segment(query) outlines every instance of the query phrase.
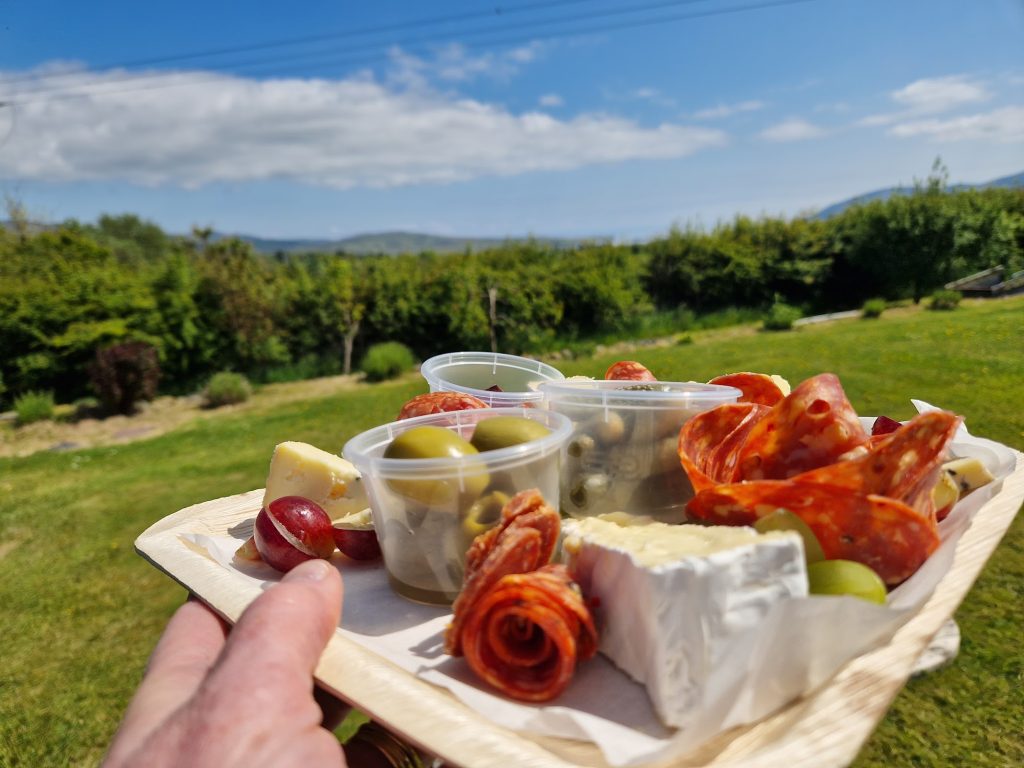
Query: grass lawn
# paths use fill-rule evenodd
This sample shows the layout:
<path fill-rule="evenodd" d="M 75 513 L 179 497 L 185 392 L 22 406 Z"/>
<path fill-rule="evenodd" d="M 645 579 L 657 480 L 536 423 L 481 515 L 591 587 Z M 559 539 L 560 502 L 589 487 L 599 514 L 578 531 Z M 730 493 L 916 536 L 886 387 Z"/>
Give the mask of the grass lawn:
<path fill-rule="evenodd" d="M 169 616 L 185 593 L 135 554 L 131 542 L 149 524 L 189 504 L 262 486 L 273 445 L 289 438 L 337 451 L 352 434 L 393 418 L 403 400 L 426 389 L 421 379 L 398 381 L 198 421 L 155 439 L 118 447 L 0 460 L 0 766 L 88 765 L 97 763 L 139 679 L 148 653 Z M 703 380 L 735 369 L 781 373 L 794 382 L 827 369 L 838 373 L 857 412 L 905 418 L 912 414 L 910 395 L 964 414 L 972 431 L 1024 450 L 1024 298 L 966 304 L 954 312 L 916 312 L 802 328 L 782 334 L 695 334 L 693 343 L 634 354 L 661 378 Z M 1024 763 L 1024 650 L 1024 524 L 1019 517 L 957 615 L 964 638 L 960 657 L 947 669 L 910 682 L 858 759 L 857 766 L 1012 765 Z M 565 372 L 601 375 L 612 358 L 560 363 Z"/>

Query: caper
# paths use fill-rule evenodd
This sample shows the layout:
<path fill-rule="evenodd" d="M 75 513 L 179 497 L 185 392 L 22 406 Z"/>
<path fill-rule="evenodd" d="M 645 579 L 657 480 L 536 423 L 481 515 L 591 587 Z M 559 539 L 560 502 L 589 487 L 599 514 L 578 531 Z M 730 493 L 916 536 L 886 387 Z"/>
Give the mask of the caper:
<path fill-rule="evenodd" d="M 587 434 L 583 433 L 578 435 L 568 444 L 567 451 L 569 455 L 574 458 L 582 458 L 588 454 L 594 449 L 595 443 L 594 438 Z"/>
<path fill-rule="evenodd" d="M 516 445 L 538 439 L 550 434 L 550 430 L 539 422 L 529 418 L 514 416 L 498 416 L 481 420 L 477 424 L 470 442 L 480 452 L 495 450 Z"/>
<path fill-rule="evenodd" d="M 596 418 L 588 431 L 592 433 L 603 445 L 613 445 L 618 443 L 625 437 L 626 427 L 624 420 L 616 411 L 609 411 L 602 416 Z"/>

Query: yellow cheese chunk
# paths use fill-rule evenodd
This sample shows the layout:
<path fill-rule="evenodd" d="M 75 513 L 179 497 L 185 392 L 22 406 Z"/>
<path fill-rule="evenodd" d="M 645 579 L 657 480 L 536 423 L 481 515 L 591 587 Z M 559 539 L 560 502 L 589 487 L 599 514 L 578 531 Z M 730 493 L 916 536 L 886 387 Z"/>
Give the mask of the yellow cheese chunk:
<path fill-rule="evenodd" d="M 948 462 L 943 465 L 944 472 L 949 475 L 959 488 L 960 497 L 994 480 L 993 476 L 983 464 L 976 458 L 962 458 Z"/>
<path fill-rule="evenodd" d="M 305 443 L 297 442 L 285 442 L 276 446 L 270 465 L 263 502 L 264 508 L 277 498 L 294 495 L 309 499 L 321 506 L 333 521 L 368 508 L 365 490 L 358 470 L 347 460 Z"/>

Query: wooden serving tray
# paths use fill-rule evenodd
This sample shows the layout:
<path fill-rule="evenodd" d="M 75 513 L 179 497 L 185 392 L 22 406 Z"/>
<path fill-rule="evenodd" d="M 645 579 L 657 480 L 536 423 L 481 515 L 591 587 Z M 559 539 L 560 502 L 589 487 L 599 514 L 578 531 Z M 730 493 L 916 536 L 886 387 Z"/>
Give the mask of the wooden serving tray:
<path fill-rule="evenodd" d="M 824 687 L 797 700 L 758 723 L 732 729 L 681 760 L 649 766 L 779 768 L 842 766 L 852 761 L 910 675 L 914 662 L 962 601 L 1012 521 L 1024 499 L 1024 454 L 1015 452 L 1015 469 L 1003 482 L 1002 490 L 982 506 L 957 544 L 953 563 L 923 607 L 882 647 L 849 661 Z M 407 740 L 454 766 L 493 768 L 563 768 L 606 765 L 598 749 L 590 743 L 520 734 L 500 727 L 458 701 L 445 690 L 417 678 L 338 632 L 331 639 L 315 672 L 320 684 Z M 245 536 L 261 506 L 262 489 L 185 508 L 154 524 L 136 540 L 136 549 L 142 556 L 207 603 L 232 623 L 261 591 L 258 586 L 241 588 L 230 572 L 181 536 L 192 534 Z M 358 595 L 346 594 L 346 602 L 358 599 Z"/>

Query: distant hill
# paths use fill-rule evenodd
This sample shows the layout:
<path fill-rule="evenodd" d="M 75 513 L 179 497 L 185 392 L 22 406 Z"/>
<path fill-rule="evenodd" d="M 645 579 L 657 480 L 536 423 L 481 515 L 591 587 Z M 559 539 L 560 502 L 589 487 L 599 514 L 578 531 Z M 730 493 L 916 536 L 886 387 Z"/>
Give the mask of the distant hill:
<path fill-rule="evenodd" d="M 396 231 L 358 235 L 335 240 L 315 239 L 274 239 L 254 237 L 242 234 L 230 235 L 215 233 L 211 239 L 216 240 L 235 237 L 251 244 L 255 250 L 266 254 L 283 253 L 329 253 L 342 252 L 355 255 L 419 253 L 429 251 L 440 253 L 462 252 L 468 249 L 475 251 L 496 247 L 512 242 L 522 242 L 533 241 L 546 246 L 558 248 L 573 248 L 582 241 L 556 238 L 481 238 L 440 236 Z"/>
<path fill-rule="evenodd" d="M 814 218 L 821 219 L 827 219 L 840 213 L 851 206 L 867 203 L 876 200 L 885 200 L 894 195 L 907 195 L 913 193 L 914 187 L 898 186 L 879 190 L 856 196 L 829 206 L 814 214 Z M 1024 188 L 1024 171 L 984 183 L 976 184 L 960 184 L 950 185 L 947 189 L 951 191 L 958 191 L 972 189 L 999 188 Z"/>

